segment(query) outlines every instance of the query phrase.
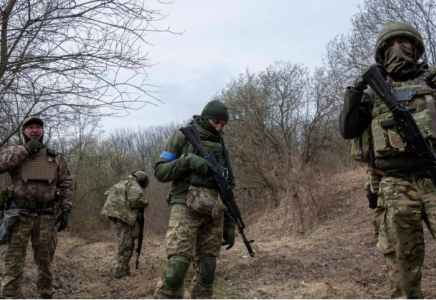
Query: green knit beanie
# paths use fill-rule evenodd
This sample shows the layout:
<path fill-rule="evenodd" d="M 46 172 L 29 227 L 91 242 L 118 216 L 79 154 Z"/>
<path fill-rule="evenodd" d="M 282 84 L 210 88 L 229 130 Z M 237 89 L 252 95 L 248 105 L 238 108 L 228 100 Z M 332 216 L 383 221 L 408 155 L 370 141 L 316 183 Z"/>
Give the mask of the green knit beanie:
<path fill-rule="evenodd" d="M 224 103 L 218 100 L 212 100 L 205 106 L 201 114 L 201 119 L 205 120 L 212 119 L 228 122 L 229 116 L 227 108 L 224 104 Z"/>

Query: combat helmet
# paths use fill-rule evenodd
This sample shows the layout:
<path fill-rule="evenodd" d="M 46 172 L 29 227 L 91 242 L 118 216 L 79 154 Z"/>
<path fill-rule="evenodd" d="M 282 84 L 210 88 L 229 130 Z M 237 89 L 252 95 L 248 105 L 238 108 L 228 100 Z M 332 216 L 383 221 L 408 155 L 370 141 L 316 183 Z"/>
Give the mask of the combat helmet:
<path fill-rule="evenodd" d="M 136 171 L 132 172 L 132 176 L 137 177 L 135 178 L 139 181 L 138 182 L 142 188 L 146 188 L 148 186 L 149 182 L 149 178 L 147 174 L 147 173 L 137 170 L 139 171 Z"/>
<path fill-rule="evenodd" d="M 386 41 L 394 37 L 401 36 L 405 37 L 411 40 L 415 54 L 415 62 L 424 54 L 425 50 L 423 39 L 421 35 L 413 26 L 406 22 L 396 21 L 388 24 L 383 27 L 378 34 L 376 42 L 375 51 L 375 59 L 377 63 L 383 65 L 384 60 L 382 52 L 386 45 Z"/>

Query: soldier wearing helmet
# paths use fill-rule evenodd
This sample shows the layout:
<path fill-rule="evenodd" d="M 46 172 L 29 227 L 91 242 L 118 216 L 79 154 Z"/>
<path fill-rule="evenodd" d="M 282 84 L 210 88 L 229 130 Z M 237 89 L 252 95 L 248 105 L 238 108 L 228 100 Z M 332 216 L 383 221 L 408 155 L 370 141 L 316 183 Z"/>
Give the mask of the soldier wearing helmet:
<path fill-rule="evenodd" d="M 122 278 L 130 275 L 130 261 L 134 251 L 134 240 L 139 238 L 143 228 L 143 218 L 144 208 L 148 206 L 148 201 L 144 196 L 144 189 L 148 186 L 149 178 L 145 172 L 141 171 L 135 171 L 125 179 L 119 182 L 105 192 L 106 200 L 101 213 L 109 217 L 110 220 L 115 223 L 117 235 L 118 249 L 117 260 L 114 273 L 115 278 Z"/>
<path fill-rule="evenodd" d="M 44 122 L 41 118 L 32 115 L 23 121 L 22 128 L 25 144 L 8 147 L 0 152 L 0 174 L 9 173 L 11 180 L 11 184 L 8 188 L 9 192 L 4 211 L 4 218 L 11 217 L 10 222 L 3 222 L 0 226 L 0 232 L 5 233 L 7 243 L 4 256 L 5 267 L 2 276 L 2 296 L 6 298 L 23 298 L 21 286 L 28 242 L 31 237 L 35 261 L 38 269 L 36 285 L 39 298 L 52 298 L 54 293 L 53 286 L 53 277 L 51 265 L 53 260 L 57 242 L 56 225 L 58 232 L 66 228 L 69 220 L 69 214 L 73 201 L 73 182 L 62 154 L 50 148 L 43 144 Z M 62 211 L 54 218 L 54 205 L 56 194 L 60 192 L 59 205 Z M 13 226 L 3 226 L 12 222 Z"/>
<path fill-rule="evenodd" d="M 369 162 L 370 177 L 368 198 L 370 202 L 370 207 L 374 209 L 374 218 L 373 223 L 379 251 L 384 255 L 391 283 L 391 298 L 423 298 L 421 287 L 421 273 L 424 257 L 423 220 L 434 237 L 436 236 L 436 223 L 432 221 L 436 215 L 436 189 L 429 177 L 426 169 L 421 165 L 420 160 L 401 135 L 389 109 L 385 104 L 367 85 L 360 75 L 355 82 L 346 89 L 343 107 L 340 114 L 340 132 L 343 138 L 352 139 L 354 145 L 359 140 L 360 146 L 354 148 L 360 151 L 358 161 Z M 429 68 L 426 62 L 421 60 L 425 54 L 424 42 L 419 32 L 411 25 L 405 22 L 391 22 L 381 29 L 376 40 L 375 61 L 380 70 L 385 76 L 386 81 L 392 88 L 396 98 L 402 105 L 410 110 L 421 132 L 431 147 L 436 147 L 436 135 L 435 128 L 436 116 L 435 101 L 433 93 L 435 87 L 432 81 L 434 75 L 433 68 Z"/>

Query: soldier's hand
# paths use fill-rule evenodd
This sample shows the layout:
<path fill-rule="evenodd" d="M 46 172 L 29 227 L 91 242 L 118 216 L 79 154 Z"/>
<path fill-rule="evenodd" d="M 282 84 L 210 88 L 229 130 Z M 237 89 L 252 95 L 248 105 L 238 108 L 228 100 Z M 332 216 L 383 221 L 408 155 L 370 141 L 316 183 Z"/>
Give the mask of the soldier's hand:
<path fill-rule="evenodd" d="M 432 72 L 425 76 L 425 80 L 428 86 L 434 89 L 436 89 L 436 73 Z"/>
<path fill-rule="evenodd" d="M 69 211 L 65 210 L 62 210 L 57 216 L 55 220 L 55 225 L 56 227 L 59 223 L 60 224 L 57 230 L 59 232 L 63 230 L 68 226 L 69 220 Z"/>
<path fill-rule="evenodd" d="M 234 246 L 235 240 L 235 227 L 233 227 L 225 226 L 224 229 L 223 234 L 223 238 L 224 242 L 222 242 L 222 246 L 227 245 L 229 246 L 225 249 L 228 250 Z"/>
<path fill-rule="evenodd" d="M 369 204 L 369 208 L 373 209 L 377 208 L 377 202 L 378 197 L 377 193 L 372 193 L 369 189 L 367 192 L 367 197 Z"/>
<path fill-rule="evenodd" d="M 368 65 L 364 70 L 356 79 L 354 83 L 352 85 L 352 89 L 356 91 L 362 91 L 366 89 L 368 85 L 369 84 L 365 81 L 363 79 L 362 75 L 366 73 L 373 65 Z M 386 73 L 385 69 L 382 65 L 376 64 L 382 74 L 383 77 L 386 77 Z"/>
<path fill-rule="evenodd" d="M 25 144 L 25 149 L 30 153 L 28 154 L 35 155 L 42 147 L 42 143 L 39 141 L 35 140 L 31 140 Z"/>
<path fill-rule="evenodd" d="M 188 162 L 190 168 L 200 175 L 205 175 L 210 171 L 211 171 L 215 173 L 218 171 L 213 167 L 213 165 L 203 158 L 199 156 L 192 153 L 189 153 L 186 158 Z"/>
<path fill-rule="evenodd" d="M 235 230 L 236 224 L 232 217 L 227 213 L 224 214 L 223 234 L 223 238 L 224 242 L 222 242 L 222 246 L 227 245 L 229 246 L 225 249 L 228 250 L 233 247 L 233 246 L 235 242 Z"/>

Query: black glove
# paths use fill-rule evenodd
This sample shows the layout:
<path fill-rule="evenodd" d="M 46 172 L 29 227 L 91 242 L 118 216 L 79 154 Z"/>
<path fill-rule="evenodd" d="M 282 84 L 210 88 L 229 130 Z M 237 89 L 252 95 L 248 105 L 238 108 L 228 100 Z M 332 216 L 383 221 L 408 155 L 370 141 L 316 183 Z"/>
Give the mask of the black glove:
<path fill-rule="evenodd" d="M 60 224 L 58 228 L 57 227 L 57 232 L 59 232 L 65 229 L 67 226 L 69 222 L 69 211 L 67 210 L 62 210 L 57 216 L 55 222 L 55 227 L 59 222 Z"/>
<path fill-rule="evenodd" d="M 233 219 L 227 214 L 224 215 L 223 238 L 224 242 L 222 242 L 222 245 L 227 245 L 229 246 L 225 249 L 228 250 L 233 247 L 233 246 L 235 242 L 235 229 L 236 225 Z"/>
<path fill-rule="evenodd" d="M 218 171 L 213 167 L 213 165 L 203 158 L 199 156 L 192 153 L 189 153 L 186 158 L 189 164 L 190 168 L 194 170 L 197 173 L 201 175 L 205 175 L 210 171 L 211 171 L 215 173 Z"/>
<path fill-rule="evenodd" d="M 25 144 L 25 149 L 30 153 L 28 154 L 35 155 L 42 147 L 42 143 L 40 141 L 36 140 L 31 140 Z"/>
<path fill-rule="evenodd" d="M 369 208 L 373 209 L 377 208 L 377 197 L 378 199 L 377 193 L 372 193 L 371 190 L 368 190 L 367 193 L 367 197 L 369 204 Z"/>

